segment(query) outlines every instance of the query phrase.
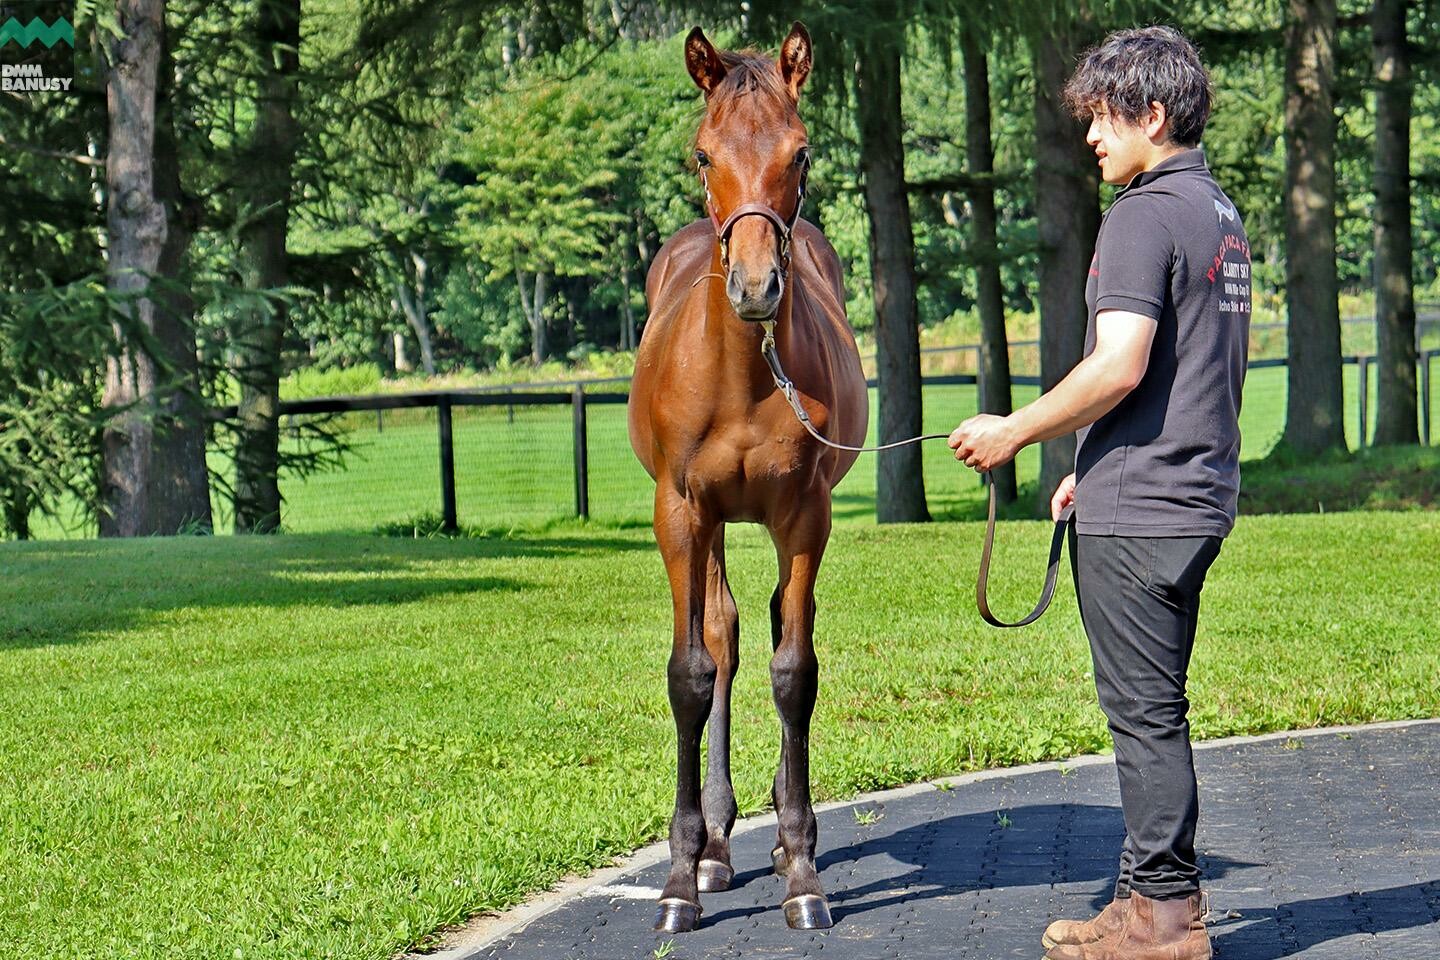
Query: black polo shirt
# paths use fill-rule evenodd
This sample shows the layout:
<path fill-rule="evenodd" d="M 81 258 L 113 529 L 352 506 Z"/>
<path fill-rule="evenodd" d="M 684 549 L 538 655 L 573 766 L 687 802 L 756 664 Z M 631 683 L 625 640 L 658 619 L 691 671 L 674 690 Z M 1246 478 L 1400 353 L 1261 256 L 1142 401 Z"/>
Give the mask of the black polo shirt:
<path fill-rule="evenodd" d="M 1133 179 L 1110 206 L 1102 221 L 1085 293 L 1089 312 L 1084 354 L 1095 350 L 1097 312 L 1113 308 L 1155 318 L 1157 329 L 1144 380 L 1111 411 L 1077 435 L 1076 531 L 1081 534 L 1161 537 L 1227 535 L 1234 525 L 1239 487 L 1239 416 L 1246 363 L 1251 304 L 1250 249 L 1240 215 L 1210 174 L 1201 149 L 1180 152 Z"/>

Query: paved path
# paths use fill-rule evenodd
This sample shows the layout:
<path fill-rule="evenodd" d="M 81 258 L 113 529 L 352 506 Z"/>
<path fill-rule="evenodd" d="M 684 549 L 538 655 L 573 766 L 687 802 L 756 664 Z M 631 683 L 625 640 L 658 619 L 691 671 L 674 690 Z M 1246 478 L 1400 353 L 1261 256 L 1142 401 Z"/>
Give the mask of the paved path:
<path fill-rule="evenodd" d="M 1040 957 L 1039 934 L 1050 918 L 1087 915 L 1106 901 L 1123 828 L 1113 764 L 1093 758 L 1060 770 L 1056 764 L 1017 773 L 959 778 L 945 791 L 930 784 L 893 791 L 820 812 L 820 869 L 836 923 L 831 931 L 789 931 L 779 907 L 784 884 L 767 870 L 774 828 L 760 821 L 742 824 L 733 842 L 737 884 L 728 892 L 702 895 L 704 914 L 699 931 L 674 937 L 669 958 L 823 958 L 827 960 Z M 1202 810 L 1198 843 L 1211 897 L 1213 935 L 1217 960 L 1410 960 L 1440 960 L 1440 721 L 1203 746 L 1197 753 Z M 446 950 L 447 960 L 651 960 L 669 939 L 650 931 L 655 899 L 669 863 L 652 850 L 627 869 L 559 899 L 556 907 L 493 943 Z"/>

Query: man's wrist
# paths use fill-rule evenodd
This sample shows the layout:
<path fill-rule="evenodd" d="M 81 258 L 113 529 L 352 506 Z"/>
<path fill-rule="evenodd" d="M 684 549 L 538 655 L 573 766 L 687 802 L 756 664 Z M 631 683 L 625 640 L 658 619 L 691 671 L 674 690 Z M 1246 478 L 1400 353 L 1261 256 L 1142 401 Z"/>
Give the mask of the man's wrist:
<path fill-rule="evenodd" d="M 1015 411 L 1004 418 L 1008 438 L 1013 445 L 1016 452 L 1035 441 L 1032 404 Z"/>

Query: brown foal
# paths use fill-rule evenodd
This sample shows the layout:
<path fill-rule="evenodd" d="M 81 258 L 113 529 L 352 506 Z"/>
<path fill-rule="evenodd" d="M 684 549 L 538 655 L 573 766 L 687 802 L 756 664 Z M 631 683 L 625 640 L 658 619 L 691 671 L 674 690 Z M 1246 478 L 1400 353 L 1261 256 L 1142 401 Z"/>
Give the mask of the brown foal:
<path fill-rule="evenodd" d="M 815 581 L 831 528 L 831 491 L 853 464 L 857 454 L 825 448 L 807 433 L 774 383 L 761 353 L 762 321 L 773 321 L 777 350 L 816 428 L 831 441 L 859 446 L 867 432 L 867 388 L 846 316 L 839 258 L 817 228 L 799 218 L 809 163 L 806 128 L 797 114 L 798 97 L 811 65 L 810 35 L 797 22 L 782 45 L 778 62 L 752 53 L 718 52 L 697 27 L 686 40 L 686 66 L 707 100 L 695 147 L 710 218 L 682 228 L 659 252 L 646 280 L 649 316 L 637 357 L 628 409 L 631 446 L 656 483 L 653 526 L 672 592 L 674 621 L 667 685 L 677 732 L 677 790 L 669 838 L 672 867 L 657 911 L 656 930 L 681 933 L 699 925 L 699 892 L 727 889 L 734 875 L 728 840 L 737 812 L 729 766 L 730 699 L 739 653 L 739 615 L 725 574 L 724 531 L 726 522 L 763 523 L 776 546 L 780 576 L 771 600 L 772 686 L 783 735 L 773 794 L 779 822 L 774 868 L 786 877 L 785 916 L 791 928 L 822 928 L 832 923 L 815 862 L 817 830 L 809 789 L 809 728 L 817 693 L 818 665 L 813 646 Z M 699 745 L 708 720 L 710 740 L 702 794 Z"/>

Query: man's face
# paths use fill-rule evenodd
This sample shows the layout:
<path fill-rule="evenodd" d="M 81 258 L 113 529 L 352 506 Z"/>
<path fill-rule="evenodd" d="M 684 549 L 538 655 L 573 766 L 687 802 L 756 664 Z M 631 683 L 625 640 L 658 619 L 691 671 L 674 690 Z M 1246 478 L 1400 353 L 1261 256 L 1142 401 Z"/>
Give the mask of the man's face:
<path fill-rule="evenodd" d="M 1102 177 L 1108 184 L 1125 185 L 1136 175 L 1144 171 L 1154 146 L 1144 126 L 1130 123 L 1109 112 L 1103 103 L 1092 108 L 1092 120 L 1087 133 L 1087 143 L 1093 147 L 1099 159 Z"/>

